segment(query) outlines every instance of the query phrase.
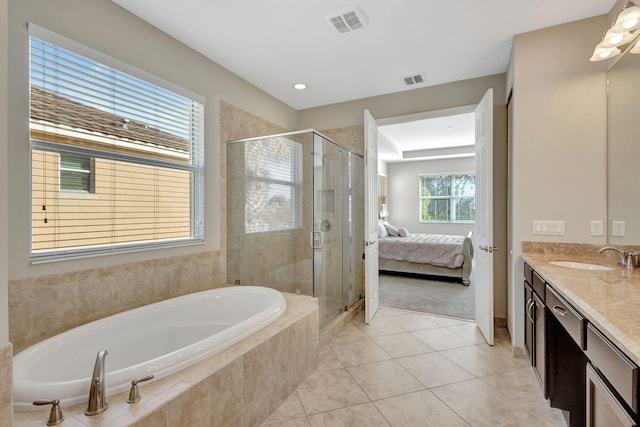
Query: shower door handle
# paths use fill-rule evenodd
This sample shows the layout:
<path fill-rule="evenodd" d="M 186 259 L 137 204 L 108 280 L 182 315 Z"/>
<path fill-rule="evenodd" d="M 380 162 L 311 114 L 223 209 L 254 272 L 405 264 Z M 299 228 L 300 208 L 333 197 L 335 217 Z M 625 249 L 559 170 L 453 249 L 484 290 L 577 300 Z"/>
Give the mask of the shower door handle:
<path fill-rule="evenodd" d="M 310 233 L 310 244 L 313 249 L 320 249 L 323 247 L 324 243 L 324 233 L 321 231 L 314 231 Z"/>

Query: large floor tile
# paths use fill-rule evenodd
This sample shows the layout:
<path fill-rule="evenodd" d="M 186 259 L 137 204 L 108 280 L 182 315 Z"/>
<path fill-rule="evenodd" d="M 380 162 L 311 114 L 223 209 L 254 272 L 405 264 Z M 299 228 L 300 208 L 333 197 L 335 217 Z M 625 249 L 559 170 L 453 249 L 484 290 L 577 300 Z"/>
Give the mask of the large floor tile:
<path fill-rule="evenodd" d="M 469 425 L 459 416 L 439 399 L 430 390 L 426 390 L 389 398 L 373 402 L 376 406 L 393 427 L 464 427 Z"/>
<path fill-rule="evenodd" d="M 550 409 L 532 408 L 525 404 L 511 399 L 508 393 L 502 393 L 477 379 L 475 379 L 434 388 L 430 390 L 471 425 L 491 427 L 503 426 L 514 422 L 523 421 L 548 413 Z"/>
<path fill-rule="evenodd" d="M 371 323 L 367 324 L 363 322 L 354 322 L 353 324 L 359 329 L 367 336 L 372 337 L 404 332 L 405 330 L 398 325 L 392 322 L 387 318 L 376 316 Z"/>
<path fill-rule="evenodd" d="M 363 403 L 368 402 L 369 398 L 351 375 L 346 369 L 337 369 L 329 371 L 313 373 L 297 390 L 298 394 L 305 411 L 309 415 Z"/>
<path fill-rule="evenodd" d="M 424 315 L 422 314 L 412 313 L 399 316 L 390 317 L 389 320 L 399 326 L 406 331 L 415 331 L 419 330 L 426 329 L 436 328 L 440 326 L 430 318 L 431 316 Z"/>
<path fill-rule="evenodd" d="M 445 327 L 438 327 L 440 328 L 421 330 L 412 332 L 413 335 L 431 347 L 438 351 L 474 345 L 474 343 L 450 331 Z"/>
<path fill-rule="evenodd" d="M 366 404 L 358 405 L 318 414 L 309 417 L 309 421 L 312 427 L 351 427 L 355 426 L 378 427 L 389 427 L 389 424 L 371 402 Z"/>
<path fill-rule="evenodd" d="M 472 379 L 473 375 L 448 359 L 437 353 L 429 353 L 397 359 L 398 362 L 428 388 L 435 387 L 465 380 Z"/>
<path fill-rule="evenodd" d="M 343 368 L 344 364 L 339 360 L 334 352 L 329 345 L 325 345 L 320 348 L 318 365 L 315 371 L 316 372 L 326 371 L 336 369 Z"/>
<path fill-rule="evenodd" d="M 262 426 L 267 427 L 310 427 L 310 423 L 306 417 L 302 418 L 300 418 L 269 424 L 262 424 Z"/>
<path fill-rule="evenodd" d="M 375 400 L 407 393 L 424 389 L 424 385 L 420 382 L 395 360 L 388 360 L 347 368 L 371 400 Z"/>
<path fill-rule="evenodd" d="M 485 344 L 486 341 L 479 328 L 476 323 L 465 323 L 446 327 L 447 330 L 475 344 Z"/>
<path fill-rule="evenodd" d="M 434 349 L 408 332 L 403 332 L 405 333 L 393 334 L 372 338 L 374 342 L 393 358 L 403 357 L 426 353 L 435 351 Z"/>
<path fill-rule="evenodd" d="M 387 317 L 391 317 L 395 316 L 406 315 L 407 311 L 403 310 L 385 307 L 381 307 L 376 311 L 376 316 Z"/>
<path fill-rule="evenodd" d="M 346 341 L 338 341 L 334 340 L 330 345 L 336 356 L 345 366 L 352 366 L 384 360 L 392 359 L 391 357 L 372 340 L 367 338 L 363 339 Z"/>
<path fill-rule="evenodd" d="M 498 356 L 491 352 L 489 347 L 484 347 L 477 344 L 472 346 L 457 348 L 441 351 L 440 354 L 446 357 L 477 377 L 492 375 L 519 368 L 519 365 L 514 362 L 512 358 L 506 359 Z"/>
<path fill-rule="evenodd" d="M 263 424 L 264 425 L 272 424 L 303 417 L 307 417 L 297 392 L 294 392 L 275 410 Z"/>

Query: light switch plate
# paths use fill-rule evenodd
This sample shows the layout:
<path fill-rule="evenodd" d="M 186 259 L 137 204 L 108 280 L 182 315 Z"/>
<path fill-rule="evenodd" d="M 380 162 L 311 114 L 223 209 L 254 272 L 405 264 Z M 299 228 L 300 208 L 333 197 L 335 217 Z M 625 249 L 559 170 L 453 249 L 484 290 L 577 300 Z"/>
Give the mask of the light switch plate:
<path fill-rule="evenodd" d="M 624 237 L 625 235 L 625 228 L 626 224 L 625 221 L 612 221 L 612 224 L 611 235 L 615 237 Z"/>
<path fill-rule="evenodd" d="M 590 230 L 591 236 L 603 236 L 604 234 L 604 226 L 603 221 L 599 221 L 598 220 L 594 221 L 591 221 L 590 226 Z"/>
<path fill-rule="evenodd" d="M 564 235 L 564 221 L 547 221 L 533 220 L 532 234 L 537 235 L 553 235 L 560 236 Z"/>

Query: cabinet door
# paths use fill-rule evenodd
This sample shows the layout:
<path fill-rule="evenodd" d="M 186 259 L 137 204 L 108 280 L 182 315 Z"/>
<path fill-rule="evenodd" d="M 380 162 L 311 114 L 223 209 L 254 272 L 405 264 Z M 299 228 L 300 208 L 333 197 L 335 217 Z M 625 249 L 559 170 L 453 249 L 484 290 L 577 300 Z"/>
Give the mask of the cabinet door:
<path fill-rule="evenodd" d="M 594 369 L 589 362 L 586 369 L 587 393 L 586 416 L 586 427 L 637 427 L 638 425 L 629 414 L 621 403 Z"/>
<path fill-rule="evenodd" d="M 524 302 L 525 306 L 525 320 L 525 349 L 529 357 L 532 366 L 534 362 L 534 340 L 533 336 L 534 330 L 534 322 L 532 308 L 533 302 L 533 293 L 532 288 L 527 281 L 524 282 L 525 298 Z"/>
<path fill-rule="evenodd" d="M 544 396 L 546 399 L 548 397 L 546 376 L 547 355 L 546 342 L 546 319 L 545 306 L 541 299 L 534 292 L 532 296 L 533 298 L 533 302 L 532 309 L 534 322 L 533 331 L 534 350 L 533 354 L 535 371 L 541 384 Z"/>

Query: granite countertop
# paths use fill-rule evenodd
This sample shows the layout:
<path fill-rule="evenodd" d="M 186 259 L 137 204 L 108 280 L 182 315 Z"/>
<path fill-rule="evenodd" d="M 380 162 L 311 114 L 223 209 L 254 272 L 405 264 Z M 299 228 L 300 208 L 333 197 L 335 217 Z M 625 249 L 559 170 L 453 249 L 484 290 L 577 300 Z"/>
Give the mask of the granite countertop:
<path fill-rule="evenodd" d="M 640 269 L 630 270 L 616 264 L 616 260 L 595 255 L 565 255 L 545 253 L 524 253 L 520 256 L 528 264 L 591 323 L 602 332 L 632 360 L 640 367 Z M 551 265 L 549 261 L 573 261 L 593 263 L 615 267 L 614 270 L 601 271 L 595 270 L 583 270 Z"/>

